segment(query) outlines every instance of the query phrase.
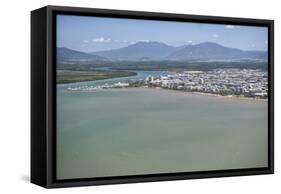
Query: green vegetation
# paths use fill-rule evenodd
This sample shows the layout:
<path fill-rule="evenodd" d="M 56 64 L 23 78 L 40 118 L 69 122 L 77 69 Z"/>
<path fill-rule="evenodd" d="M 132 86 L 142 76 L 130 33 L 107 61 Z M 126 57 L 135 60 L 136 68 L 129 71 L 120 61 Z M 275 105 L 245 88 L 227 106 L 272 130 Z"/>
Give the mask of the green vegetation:
<path fill-rule="evenodd" d="M 267 70 L 268 67 L 266 62 L 245 60 L 243 61 L 205 61 L 191 60 L 189 61 L 81 61 L 71 62 L 63 64 L 58 64 L 57 68 L 65 70 L 76 70 L 83 71 L 97 68 L 106 67 L 112 70 L 128 70 L 135 71 L 139 70 L 152 71 L 175 71 L 194 70 L 198 70 L 205 71 L 212 70 L 218 68 L 233 68 L 254 69 L 258 69 Z"/>
<path fill-rule="evenodd" d="M 65 70 L 58 70 L 57 73 L 57 82 L 58 84 L 69 83 L 79 82 L 86 81 L 91 81 L 98 80 L 115 78 L 122 77 L 127 77 L 137 75 L 135 72 L 123 71 L 117 71 L 97 70 L 81 71 Z"/>

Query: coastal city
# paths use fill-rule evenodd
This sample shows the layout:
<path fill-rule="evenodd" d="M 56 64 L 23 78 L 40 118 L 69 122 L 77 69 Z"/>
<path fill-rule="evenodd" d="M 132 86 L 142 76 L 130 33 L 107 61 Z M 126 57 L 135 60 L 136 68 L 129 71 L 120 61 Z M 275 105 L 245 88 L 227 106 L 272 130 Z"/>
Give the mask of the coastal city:
<path fill-rule="evenodd" d="M 268 94 L 268 76 L 267 72 L 259 69 L 242 69 L 231 68 L 227 69 L 216 69 L 209 71 L 184 71 L 171 74 L 163 76 L 149 76 L 144 79 L 138 80 L 129 80 L 123 83 L 119 82 L 112 84 L 106 84 L 98 86 L 90 86 L 70 87 L 67 89 L 73 91 L 77 90 L 90 91 L 100 89 L 116 88 L 137 87 L 156 87 L 160 88 L 184 91 L 189 92 L 196 92 L 214 94 L 224 96 L 239 96 L 266 99 Z"/>

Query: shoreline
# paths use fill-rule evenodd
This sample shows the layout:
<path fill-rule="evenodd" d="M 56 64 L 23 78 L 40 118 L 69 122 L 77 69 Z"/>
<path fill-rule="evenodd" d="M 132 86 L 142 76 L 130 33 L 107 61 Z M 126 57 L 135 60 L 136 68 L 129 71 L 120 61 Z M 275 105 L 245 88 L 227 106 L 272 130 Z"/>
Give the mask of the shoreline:
<path fill-rule="evenodd" d="M 196 94 L 204 96 L 211 96 L 225 98 L 237 99 L 242 100 L 247 100 L 262 101 L 268 101 L 268 99 L 257 98 L 251 97 L 240 96 L 234 95 L 229 95 L 225 96 L 217 94 L 208 93 L 200 92 L 188 92 L 191 93 Z"/>
<path fill-rule="evenodd" d="M 259 101 L 263 101 L 267 102 L 269 100 L 267 99 L 263 99 L 259 98 L 249 97 L 233 95 L 229 95 L 225 96 L 217 94 L 209 93 L 200 92 L 192 91 L 184 91 L 168 89 L 163 88 L 159 87 L 160 88 L 156 88 L 154 89 L 159 89 L 171 91 L 178 92 L 186 94 L 190 94 L 204 96 L 217 97 L 227 99 L 233 99 L 244 100 Z"/>
<path fill-rule="evenodd" d="M 136 88 L 162 89 L 162 90 L 169 91 L 178 92 L 182 94 L 193 94 L 197 95 L 206 96 L 218 97 L 228 99 L 233 99 L 257 101 L 268 101 L 268 98 L 266 93 L 261 95 L 250 95 L 251 93 L 250 92 L 246 93 L 242 93 L 219 91 L 218 93 L 214 92 L 211 92 L 215 90 L 193 90 L 189 88 L 182 89 L 180 88 L 178 89 L 174 87 L 166 87 L 160 86 L 156 84 L 154 85 L 146 82 L 145 81 L 147 79 L 150 79 L 150 76 L 146 77 L 146 79 L 142 79 L 141 81 L 134 81 L 131 83 L 129 82 L 121 83 L 121 79 L 117 84 L 117 79 L 128 78 L 136 76 L 134 75 L 129 75 L 131 76 L 119 77 L 119 76 L 112 78 L 107 79 L 86 80 L 82 80 L 71 82 L 61 83 L 57 83 L 57 87 L 62 87 L 73 84 L 76 85 L 77 83 L 77 87 L 71 88 L 73 87 L 69 87 L 66 89 L 72 91 L 70 90 L 78 91 L 87 92 L 113 89 Z M 116 79 L 116 83 L 106 83 L 103 85 L 92 85 L 90 84 L 89 86 L 85 85 L 86 86 L 80 85 L 79 87 L 79 84 L 86 84 L 90 82 L 101 82 L 104 80 L 113 80 Z M 138 75 L 138 73 L 134 72 L 135 73 Z"/>
<path fill-rule="evenodd" d="M 138 90 L 142 89 L 155 90 L 159 90 L 177 93 L 178 94 L 188 95 L 192 95 L 207 96 L 216 98 L 231 99 L 243 100 L 254 101 L 258 101 L 267 102 L 269 98 L 265 99 L 250 97 L 241 96 L 231 95 L 225 96 L 217 94 L 200 92 L 192 91 L 186 91 L 176 90 L 159 87 L 123 87 L 119 88 L 115 87 L 117 88 L 111 88 L 92 90 L 85 90 L 71 91 L 74 92 L 92 92 L 103 91 L 107 91 L 112 90 L 110 91 L 131 90 L 133 89 Z"/>

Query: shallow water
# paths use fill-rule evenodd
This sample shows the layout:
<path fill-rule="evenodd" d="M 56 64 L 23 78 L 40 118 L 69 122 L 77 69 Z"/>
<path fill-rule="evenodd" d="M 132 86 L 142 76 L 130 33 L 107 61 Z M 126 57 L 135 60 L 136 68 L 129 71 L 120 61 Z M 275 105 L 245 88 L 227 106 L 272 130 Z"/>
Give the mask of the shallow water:
<path fill-rule="evenodd" d="M 206 96 L 153 88 L 128 88 L 126 89 L 111 89 L 92 92 L 71 92 L 63 90 L 58 90 L 57 105 L 57 178 L 62 179 L 147 174 L 229 169 L 267 167 L 267 101 L 262 101 L 222 98 L 223 97 Z"/>

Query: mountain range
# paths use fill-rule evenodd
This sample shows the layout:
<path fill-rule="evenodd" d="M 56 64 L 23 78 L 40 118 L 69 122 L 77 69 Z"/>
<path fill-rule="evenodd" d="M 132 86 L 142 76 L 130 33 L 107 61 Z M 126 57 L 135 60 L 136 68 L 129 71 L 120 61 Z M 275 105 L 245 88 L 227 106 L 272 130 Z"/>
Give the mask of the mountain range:
<path fill-rule="evenodd" d="M 103 60 L 106 58 L 92 54 L 87 53 L 74 50 L 62 47 L 58 47 L 60 48 L 57 48 L 57 61 L 60 62 L 64 61 L 81 60 Z"/>
<path fill-rule="evenodd" d="M 239 60 L 245 59 L 256 60 L 267 60 L 268 56 L 266 51 L 246 51 L 239 49 L 226 47 L 212 42 L 206 42 L 194 45 L 186 45 L 178 47 L 171 46 L 160 42 L 150 41 L 148 42 L 139 42 L 122 48 L 88 53 L 73 50 L 61 47 L 57 49 L 57 59 L 60 60 L 122 60 L 133 61 L 166 60 L 177 60 L 181 61 L 188 60 Z"/>

